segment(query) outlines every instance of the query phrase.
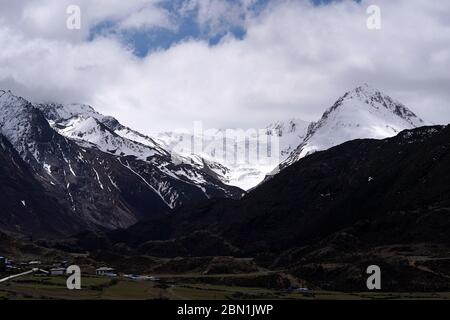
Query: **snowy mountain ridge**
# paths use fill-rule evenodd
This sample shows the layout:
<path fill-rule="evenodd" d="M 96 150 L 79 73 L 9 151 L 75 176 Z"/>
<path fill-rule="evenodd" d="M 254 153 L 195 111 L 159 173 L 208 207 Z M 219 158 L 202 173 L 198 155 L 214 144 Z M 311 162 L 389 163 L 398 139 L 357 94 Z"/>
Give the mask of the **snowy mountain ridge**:
<path fill-rule="evenodd" d="M 134 156 L 139 159 L 145 161 L 156 154 L 163 155 L 163 152 L 149 146 L 124 138 L 112 131 L 97 119 L 93 117 L 78 116 L 80 117 L 72 117 L 67 120 L 62 120 L 57 123 L 50 123 L 55 130 L 62 135 L 77 142 L 82 145 L 87 146 L 83 142 L 87 142 L 97 147 L 101 151 L 120 156 Z"/>
<path fill-rule="evenodd" d="M 157 166 L 164 173 L 173 178 L 192 185 L 200 189 L 208 199 L 210 196 L 205 185 L 210 185 L 211 179 L 215 179 L 222 184 L 222 177 L 218 175 L 211 176 L 211 172 L 220 166 L 211 161 L 205 161 L 198 157 L 192 157 L 186 158 L 181 155 L 167 149 L 150 137 L 124 126 L 117 120 L 110 116 L 105 116 L 94 110 L 91 106 L 80 104 L 63 105 L 51 103 L 35 105 L 43 111 L 52 127 L 60 134 L 84 147 L 92 147 L 115 156 L 126 157 L 130 156 Z M 174 195 L 169 195 L 168 205 L 172 208 L 178 205 L 178 197 Z M 181 169 L 168 169 L 175 164 L 184 164 Z"/>

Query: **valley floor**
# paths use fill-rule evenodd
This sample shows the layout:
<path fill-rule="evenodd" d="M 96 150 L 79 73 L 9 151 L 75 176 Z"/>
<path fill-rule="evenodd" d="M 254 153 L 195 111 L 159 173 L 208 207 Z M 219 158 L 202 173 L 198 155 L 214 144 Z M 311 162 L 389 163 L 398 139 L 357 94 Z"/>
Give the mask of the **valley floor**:
<path fill-rule="evenodd" d="M 306 299 L 335 300 L 387 299 L 391 300 L 426 299 L 450 299 L 450 292 L 423 293 L 357 292 L 310 291 L 304 292 L 276 289 L 269 289 L 254 287 L 246 287 L 229 285 L 204 283 L 186 275 L 185 277 L 161 276 L 160 281 L 132 281 L 121 277 L 115 278 L 88 276 L 82 277 L 82 290 L 69 291 L 66 287 L 66 279 L 62 277 L 46 277 L 32 276 L 0 285 L 0 300 L 45 300 L 49 299 L 68 300 L 152 300 L 156 299 L 163 300 L 277 300 L 301 300 Z M 233 277 L 236 275 L 218 275 L 215 277 Z"/>

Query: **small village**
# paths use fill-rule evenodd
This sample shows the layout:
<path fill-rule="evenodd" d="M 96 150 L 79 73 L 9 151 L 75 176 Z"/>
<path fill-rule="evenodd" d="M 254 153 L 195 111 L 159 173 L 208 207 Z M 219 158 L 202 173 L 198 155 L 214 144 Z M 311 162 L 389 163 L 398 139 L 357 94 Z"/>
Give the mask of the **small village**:
<path fill-rule="evenodd" d="M 63 276 L 68 276 L 67 269 L 70 265 L 69 261 L 65 260 L 50 264 L 42 262 L 38 260 L 35 260 L 16 262 L 0 255 L 0 283 L 4 282 L 24 276 L 32 275 L 37 277 L 42 276 L 50 276 L 54 277 Z M 159 281 L 159 278 L 153 276 L 130 274 L 118 274 L 115 269 L 107 266 L 100 266 L 91 274 L 87 273 L 87 275 L 94 276 L 114 278 L 119 277 L 119 276 L 128 279 L 138 281 Z"/>

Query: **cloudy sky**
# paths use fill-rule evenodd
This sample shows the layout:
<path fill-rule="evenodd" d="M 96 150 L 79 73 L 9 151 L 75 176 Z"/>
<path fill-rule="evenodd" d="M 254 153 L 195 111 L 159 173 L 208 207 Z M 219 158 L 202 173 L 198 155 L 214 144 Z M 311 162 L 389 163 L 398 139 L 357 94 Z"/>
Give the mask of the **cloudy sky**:
<path fill-rule="evenodd" d="M 202 120 L 206 127 L 236 128 L 260 128 L 271 122 L 295 117 L 314 121 L 343 93 L 362 83 L 369 83 L 401 101 L 420 116 L 435 123 L 450 123 L 450 2 L 419 0 L 342 1 L 270 0 L 0 0 L 0 88 L 8 89 L 33 101 L 79 102 L 91 104 L 103 113 L 113 115 L 125 124 L 145 132 L 192 127 L 192 121 Z M 366 10 L 373 3 L 381 8 L 381 30 L 368 30 L 366 23 L 368 16 Z M 67 7 L 76 4 L 81 10 L 81 30 L 67 29 Z"/>

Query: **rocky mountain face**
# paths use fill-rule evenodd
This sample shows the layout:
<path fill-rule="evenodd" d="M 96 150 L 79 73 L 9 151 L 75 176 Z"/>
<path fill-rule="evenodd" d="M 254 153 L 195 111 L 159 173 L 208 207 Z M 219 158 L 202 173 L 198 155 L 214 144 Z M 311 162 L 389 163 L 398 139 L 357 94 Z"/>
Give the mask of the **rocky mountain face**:
<path fill-rule="evenodd" d="M 239 197 L 243 192 L 239 189 L 225 185 L 201 163 L 193 164 L 174 161 L 175 155 L 166 151 L 152 140 L 123 126 L 115 118 L 102 116 L 89 107 L 82 105 L 73 105 L 65 106 L 56 104 L 34 105 L 22 98 L 15 96 L 10 92 L 0 91 L 0 132 L 8 141 L 26 165 L 30 173 L 46 192 L 52 194 L 61 205 L 54 208 L 55 219 L 53 229 L 58 230 L 61 226 L 58 222 L 61 212 L 69 210 L 70 221 L 75 221 L 67 232 L 77 232 L 81 230 L 102 228 L 111 229 L 127 227 L 142 219 L 155 215 L 168 212 L 179 206 L 216 197 Z M 21 223 L 12 228 L 20 230 Z M 26 220 L 21 224 L 29 224 Z"/>
<path fill-rule="evenodd" d="M 2 207 L 0 211 L 0 229 L 23 234 L 34 234 L 39 236 L 49 234 L 53 234 L 62 236 L 75 229 L 80 226 L 76 218 L 73 217 L 71 213 L 50 191 L 46 189 L 36 177 L 11 144 L 3 135 L 0 135 L 0 202 Z"/>
<path fill-rule="evenodd" d="M 334 105 L 326 111 L 318 122 L 311 124 L 307 131 L 305 139 L 300 144 L 281 165 L 281 168 L 285 168 L 306 156 L 317 151 L 324 150 L 351 140 L 372 138 L 373 139 L 382 139 L 395 136 L 401 131 L 407 129 L 411 129 L 423 126 L 427 124 L 401 103 L 373 88 L 366 84 L 347 93 L 336 101 Z"/>

